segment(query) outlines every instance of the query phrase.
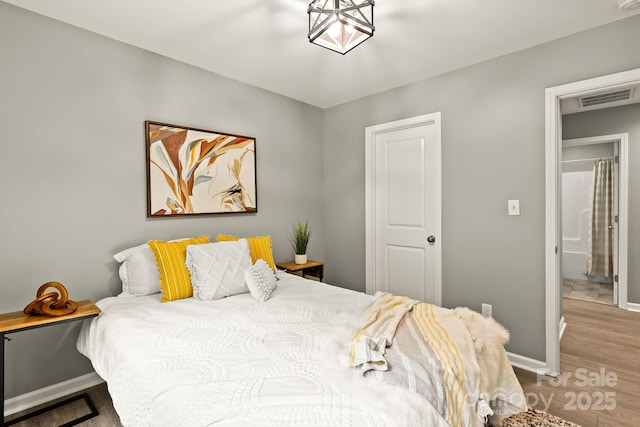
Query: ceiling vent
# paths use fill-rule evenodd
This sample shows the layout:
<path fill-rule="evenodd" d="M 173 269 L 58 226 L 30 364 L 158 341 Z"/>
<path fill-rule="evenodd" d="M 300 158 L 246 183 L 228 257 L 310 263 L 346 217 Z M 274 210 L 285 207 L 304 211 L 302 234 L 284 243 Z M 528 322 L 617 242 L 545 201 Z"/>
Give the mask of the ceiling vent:
<path fill-rule="evenodd" d="M 632 88 L 628 89 L 620 90 L 614 92 L 604 93 L 593 95 L 581 97 L 579 101 L 582 108 L 587 107 L 614 102 L 625 101 L 629 100 L 632 95 Z"/>
<path fill-rule="evenodd" d="M 613 88 L 606 92 L 593 93 L 586 95 L 563 99 L 560 100 L 561 114 L 571 114 L 632 104 L 636 103 L 640 103 L 640 84 L 630 86 Z"/>

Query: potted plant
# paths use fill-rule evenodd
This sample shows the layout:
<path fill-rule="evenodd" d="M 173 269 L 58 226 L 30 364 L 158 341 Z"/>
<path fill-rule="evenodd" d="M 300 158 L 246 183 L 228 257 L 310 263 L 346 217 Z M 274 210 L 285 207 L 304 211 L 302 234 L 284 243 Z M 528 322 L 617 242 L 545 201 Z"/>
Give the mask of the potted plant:
<path fill-rule="evenodd" d="M 295 264 L 307 264 L 307 248 L 311 233 L 311 229 L 308 222 L 299 220 L 295 224 L 291 233 L 290 240 L 295 253 Z"/>

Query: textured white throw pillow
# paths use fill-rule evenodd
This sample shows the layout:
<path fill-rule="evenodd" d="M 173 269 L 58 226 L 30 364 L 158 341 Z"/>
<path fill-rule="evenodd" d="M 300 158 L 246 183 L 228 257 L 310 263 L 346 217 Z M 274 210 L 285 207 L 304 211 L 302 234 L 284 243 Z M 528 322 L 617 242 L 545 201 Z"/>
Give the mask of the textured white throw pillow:
<path fill-rule="evenodd" d="M 271 296 L 272 292 L 277 288 L 277 279 L 273 271 L 263 259 L 258 259 L 253 266 L 245 271 L 245 277 L 247 285 L 252 296 L 257 300 L 261 302 L 267 301 Z"/>
<path fill-rule="evenodd" d="M 185 263 L 191 275 L 194 298 L 201 300 L 215 300 L 237 294 L 248 292 L 244 275 L 244 271 L 251 266 L 251 259 L 247 239 L 241 239 L 237 241 L 228 241 L 187 246 Z"/>

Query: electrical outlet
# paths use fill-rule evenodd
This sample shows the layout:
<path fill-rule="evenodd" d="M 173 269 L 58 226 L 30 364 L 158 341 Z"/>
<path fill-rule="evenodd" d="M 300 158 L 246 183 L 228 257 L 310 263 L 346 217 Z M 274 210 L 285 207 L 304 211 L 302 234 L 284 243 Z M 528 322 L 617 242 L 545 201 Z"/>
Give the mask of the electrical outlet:
<path fill-rule="evenodd" d="M 492 317 L 492 305 L 484 303 L 482 303 L 482 315 L 485 317 Z"/>

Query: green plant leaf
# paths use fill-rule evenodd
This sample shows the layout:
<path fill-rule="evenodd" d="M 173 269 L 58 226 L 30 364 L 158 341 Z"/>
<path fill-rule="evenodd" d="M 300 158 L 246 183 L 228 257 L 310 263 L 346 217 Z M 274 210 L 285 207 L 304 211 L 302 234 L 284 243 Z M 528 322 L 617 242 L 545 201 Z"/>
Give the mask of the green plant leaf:
<path fill-rule="evenodd" d="M 290 237 L 290 241 L 294 250 L 296 255 L 302 255 L 306 254 L 308 244 L 310 239 L 311 233 L 311 229 L 308 221 L 304 221 L 298 220 L 294 225 L 291 232 Z"/>

